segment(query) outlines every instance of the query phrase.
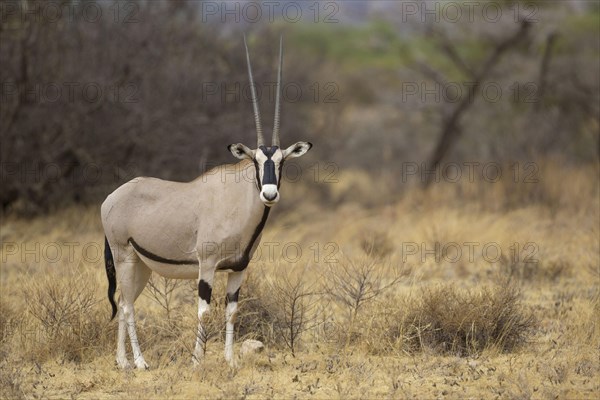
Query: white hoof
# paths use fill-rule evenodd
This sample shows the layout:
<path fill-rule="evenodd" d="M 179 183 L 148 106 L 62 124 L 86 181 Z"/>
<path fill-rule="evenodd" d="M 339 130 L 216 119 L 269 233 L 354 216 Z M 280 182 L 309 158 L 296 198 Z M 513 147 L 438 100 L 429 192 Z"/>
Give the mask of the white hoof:
<path fill-rule="evenodd" d="M 146 370 L 150 368 L 149 367 L 142 356 L 134 361 L 137 369 L 142 369 Z"/>
<path fill-rule="evenodd" d="M 116 360 L 117 366 L 121 369 L 130 369 L 131 367 L 131 365 L 127 359 L 128 358 L 117 358 Z"/>

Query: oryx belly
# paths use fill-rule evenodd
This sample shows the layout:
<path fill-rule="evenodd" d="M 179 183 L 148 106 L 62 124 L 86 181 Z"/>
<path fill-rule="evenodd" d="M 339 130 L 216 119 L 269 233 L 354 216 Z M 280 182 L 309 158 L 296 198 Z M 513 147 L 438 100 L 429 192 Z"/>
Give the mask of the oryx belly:
<path fill-rule="evenodd" d="M 138 243 L 131 236 L 128 241 L 133 250 L 146 265 L 152 270 L 163 277 L 177 279 L 192 279 L 197 278 L 199 271 L 199 264 L 195 256 L 184 255 L 177 258 L 169 258 L 156 254 Z"/>
<path fill-rule="evenodd" d="M 142 261 L 154 272 L 163 277 L 173 279 L 197 279 L 199 274 L 199 264 L 189 264 L 175 265 L 154 261 L 138 253 Z"/>

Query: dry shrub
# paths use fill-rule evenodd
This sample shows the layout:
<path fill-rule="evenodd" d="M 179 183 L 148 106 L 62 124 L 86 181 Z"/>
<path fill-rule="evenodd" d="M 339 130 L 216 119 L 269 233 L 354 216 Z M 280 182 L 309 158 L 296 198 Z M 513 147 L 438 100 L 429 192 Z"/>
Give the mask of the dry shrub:
<path fill-rule="evenodd" d="M 165 310 L 167 320 L 171 319 L 175 301 L 174 296 L 180 287 L 185 287 L 189 286 L 189 281 L 185 280 L 165 278 L 156 274 L 152 274 L 143 292 L 142 293 L 147 296 Z"/>
<path fill-rule="evenodd" d="M 22 364 L 13 365 L 15 349 L 11 344 L 11 338 L 18 332 L 20 319 L 17 317 L 17 313 L 10 307 L 4 299 L 0 299 L 0 398 L 23 398 L 24 394 L 21 388 Z"/>
<path fill-rule="evenodd" d="M 293 269 L 286 269 L 281 273 L 268 278 L 267 283 L 270 290 L 270 294 L 269 298 L 272 303 L 273 315 L 275 318 L 275 326 L 280 328 L 278 335 L 283 341 L 294 357 L 301 334 L 317 326 L 320 322 L 318 318 L 319 299 L 317 287 L 314 283 L 310 284 L 306 280 L 307 272 L 307 267 L 300 271 L 293 271 Z"/>
<path fill-rule="evenodd" d="M 387 303 L 368 305 L 363 311 L 356 322 L 353 336 L 351 341 L 354 346 L 360 345 L 367 352 L 373 355 L 380 356 L 401 355 L 401 353 L 406 353 L 410 345 L 411 324 L 406 322 L 406 315 L 404 314 L 406 299 L 398 298 L 394 298 L 392 302 Z"/>
<path fill-rule="evenodd" d="M 176 363 L 181 360 L 185 363 L 189 363 L 193 354 L 197 332 L 198 323 L 197 314 L 197 286 L 194 280 L 169 279 L 152 273 L 149 281 L 142 294 L 135 304 L 138 339 L 142 346 L 142 351 L 153 368 L 159 368 Z M 208 338 L 217 338 L 223 329 L 223 313 L 217 303 L 203 318 Z M 129 343 L 128 337 L 125 343 Z M 146 302 L 147 298 L 151 303 Z"/>
<path fill-rule="evenodd" d="M 285 347 L 295 356 L 302 333 L 313 329 L 322 323 L 323 310 L 327 308 L 326 303 L 321 301 L 318 288 L 314 282 L 309 282 L 307 278 L 310 274 L 306 272 L 309 267 L 293 267 L 285 266 L 277 274 L 260 272 L 264 279 L 260 279 L 253 274 L 249 274 L 240 301 L 240 310 L 238 320 L 238 332 L 240 336 L 252 337 L 269 344 Z"/>
<path fill-rule="evenodd" d="M 399 283 L 405 272 L 404 268 L 395 268 L 374 258 L 369 258 L 354 260 L 348 257 L 344 257 L 337 263 L 328 264 L 325 279 L 325 288 L 331 299 L 346 311 L 347 320 L 351 322 L 356 318 L 361 308 L 366 304 L 375 300 L 387 290 Z"/>
<path fill-rule="evenodd" d="M 396 330 L 404 333 L 411 348 L 416 349 L 429 348 L 445 353 L 457 354 L 462 356 L 475 354 L 489 348 L 495 348 L 501 351 L 510 351 L 526 342 L 535 323 L 532 314 L 521 305 L 518 289 L 510 285 L 500 285 L 478 289 L 461 289 L 451 285 L 442 285 L 432 288 L 424 289 L 421 298 L 414 302 L 402 322 L 405 326 Z"/>
<path fill-rule="evenodd" d="M 16 316 L 13 310 L 4 300 L 0 299 L 0 343 L 2 343 L 5 339 L 9 337 L 14 328 Z"/>
<path fill-rule="evenodd" d="M 185 310 L 172 310 L 169 318 L 163 318 L 158 313 L 150 315 L 144 319 L 136 317 L 136 323 L 138 338 L 145 356 L 152 368 L 161 368 L 182 361 L 187 364 L 191 362 L 196 340 L 198 322 L 196 311 L 192 306 Z M 223 332 L 223 322 L 222 313 L 218 313 L 214 308 L 203 319 L 208 339 L 217 339 L 221 337 Z M 112 349 L 116 348 L 116 338 L 113 338 Z M 129 336 L 126 341 L 129 347 Z"/>
<path fill-rule="evenodd" d="M 26 397 L 22 382 L 24 374 L 23 372 L 24 366 L 21 364 L 10 363 L 11 360 L 3 357 L 3 359 L 0 363 L 0 398 L 5 399 L 21 399 Z"/>
<path fill-rule="evenodd" d="M 25 335 L 26 346 L 29 350 L 31 357 L 37 360 L 47 357 L 60 355 L 64 359 L 70 361 L 81 361 L 91 359 L 108 348 L 112 349 L 114 340 L 114 326 L 110 325 L 107 311 L 96 297 L 96 281 L 94 275 L 71 270 L 64 277 L 57 274 L 49 274 L 42 277 L 35 275 L 29 278 L 25 286 L 23 295 L 27 300 L 27 310 L 34 320 L 29 335 Z"/>
<path fill-rule="evenodd" d="M 268 300 L 268 289 L 266 283 L 252 271 L 247 276 L 245 283 L 243 284 L 239 300 L 239 308 L 236 327 L 239 336 L 245 338 L 251 338 L 259 340 L 267 344 L 272 345 L 277 344 L 278 340 L 276 333 L 280 328 L 275 326 L 277 320 L 274 314 L 276 310 L 273 310 L 272 305 Z"/>
<path fill-rule="evenodd" d="M 390 298 L 383 299 L 385 295 L 393 293 L 392 289 L 400 283 L 407 270 L 401 267 L 397 267 L 373 257 L 354 259 L 345 256 L 337 263 L 328 264 L 324 278 L 325 291 L 335 307 L 335 318 L 332 326 L 325 325 L 326 333 L 332 340 L 348 349 L 355 346 L 365 345 L 369 348 L 374 348 L 371 344 L 374 337 L 376 342 L 375 348 L 390 336 L 386 332 L 393 325 L 386 320 L 390 311 L 389 304 Z M 376 349 L 374 353 L 380 352 Z"/>
<path fill-rule="evenodd" d="M 568 277 L 572 272 L 573 268 L 571 263 L 567 260 L 560 259 L 558 260 L 550 260 L 542 261 L 538 260 L 532 261 L 520 260 L 516 261 L 511 259 L 503 254 L 500 260 L 500 271 L 508 278 L 531 282 L 550 281 L 555 281 L 562 277 Z"/>

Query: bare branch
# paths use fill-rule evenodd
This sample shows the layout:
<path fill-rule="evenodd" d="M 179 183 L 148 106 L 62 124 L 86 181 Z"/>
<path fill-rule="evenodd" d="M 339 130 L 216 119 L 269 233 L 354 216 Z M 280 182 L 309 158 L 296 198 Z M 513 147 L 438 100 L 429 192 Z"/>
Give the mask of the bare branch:
<path fill-rule="evenodd" d="M 530 28 L 531 24 L 528 20 L 522 20 L 519 29 L 510 36 L 499 43 L 495 47 L 483 64 L 474 75 L 474 84 L 469 86 L 468 91 L 468 95 L 463 97 L 450 114 L 445 122 L 440 136 L 429 162 L 430 167 L 437 168 L 444 157 L 461 134 L 462 132 L 459 128 L 459 122 L 463 114 L 472 106 L 474 95 L 493 68 L 499 61 L 503 54 L 516 45 L 525 38 Z M 426 188 L 430 185 L 434 177 L 430 173 L 424 183 Z"/>

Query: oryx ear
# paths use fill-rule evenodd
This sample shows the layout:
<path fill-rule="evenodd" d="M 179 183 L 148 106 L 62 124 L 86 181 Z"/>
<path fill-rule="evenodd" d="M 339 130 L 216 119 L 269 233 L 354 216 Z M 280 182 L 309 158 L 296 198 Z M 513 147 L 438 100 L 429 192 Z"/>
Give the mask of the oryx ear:
<path fill-rule="evenodd" d="M 255 150 L 252 150 L 243 144 L 242 143 L 238 143 L 236 144 L 232 144 L 228 146 L 228 149 L 236 158 L 241 159 L 253 159 L 255 154 Z"/>
<path fill-rule="evenodd" d="M 283 158 L 285 159 L 290 158 L 294 158 L 302 156 L 310 150 L 313 143 L 300 141 L 288 147 L 287 149 L 283 150 Z"/>

